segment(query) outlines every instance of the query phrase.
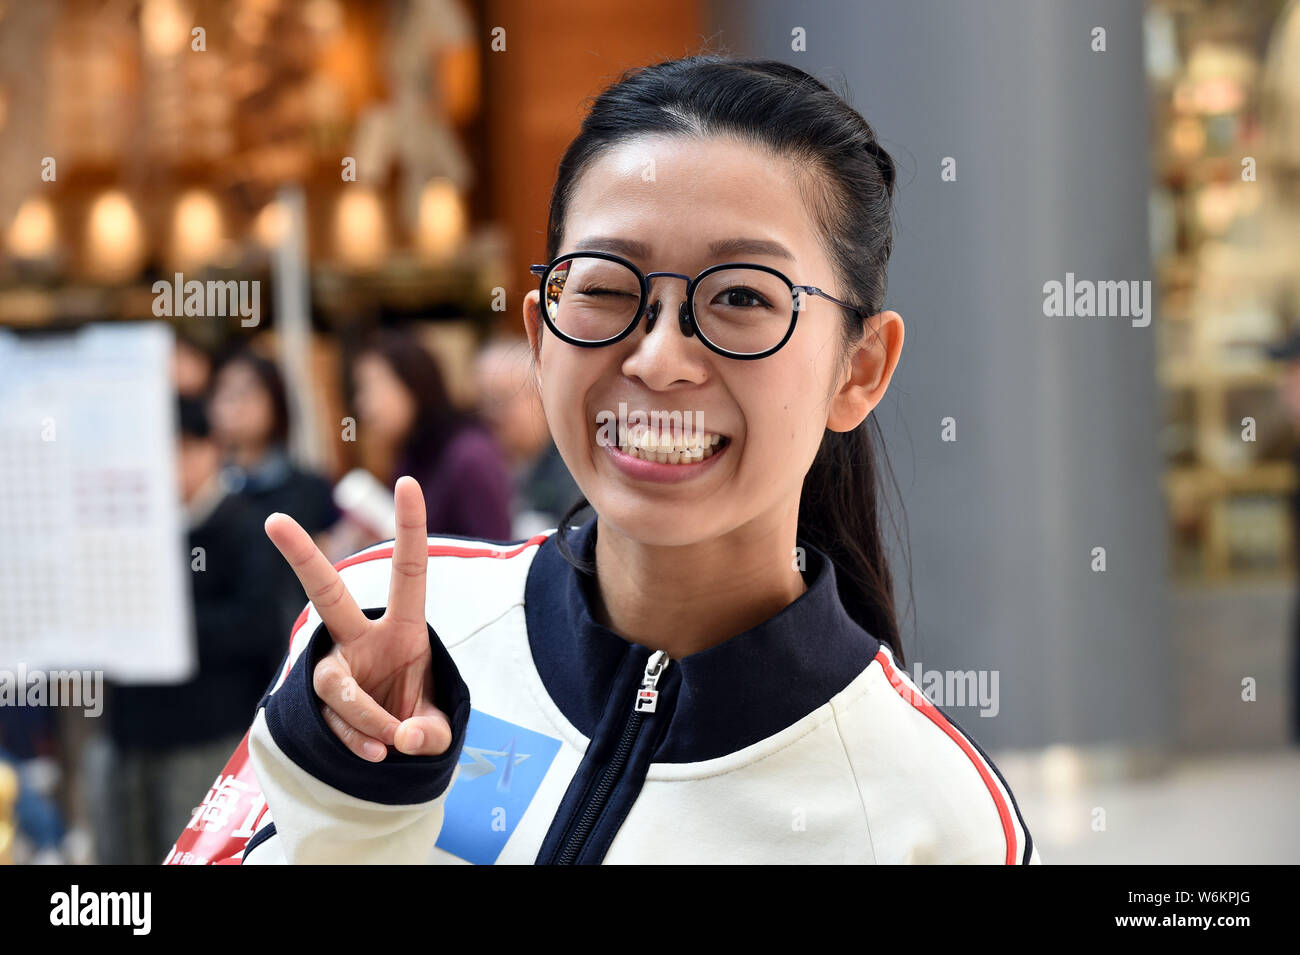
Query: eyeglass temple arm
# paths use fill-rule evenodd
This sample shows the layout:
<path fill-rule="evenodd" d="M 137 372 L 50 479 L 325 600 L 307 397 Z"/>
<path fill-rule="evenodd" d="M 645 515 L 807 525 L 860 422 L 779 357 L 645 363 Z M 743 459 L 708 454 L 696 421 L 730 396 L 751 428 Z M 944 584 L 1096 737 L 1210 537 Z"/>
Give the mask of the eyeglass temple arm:
<path fill-rule="evenodd" d="M 795 286 L 793 287 L 815 295 L 820 296 L 842 307 L 847 309 L 861 319 L 865 320 L 866 316 L 865 311 L 854 306 L 849 303 L 842 301 L 817 287 L 804 285 Z"/>

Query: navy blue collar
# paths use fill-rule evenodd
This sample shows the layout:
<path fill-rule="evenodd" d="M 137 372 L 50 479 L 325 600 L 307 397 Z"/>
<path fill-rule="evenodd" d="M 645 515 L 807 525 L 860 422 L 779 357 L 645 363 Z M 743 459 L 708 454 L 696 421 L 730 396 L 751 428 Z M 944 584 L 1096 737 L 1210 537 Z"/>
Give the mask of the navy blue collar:
<path fill-rule="evenodd" d="M 255 494 L 282 485 L 292 476 L 292 463 L 283 448 L 277 446 L 270 449 L 257 464 L 247 470 L 233 463 L 228 463 L 222 471 L 222 479 L 231 493 L 248 493 Z"/>
<path fill-rule="evenodd" d="M 671 720 L 653 756 L 655 762 L 692 762 L 723 756 L 777 733 L 827 702 L 867 667 L 881 644 L 849 617 L 838 596 L 834 568 L 825 554 L 800 539 L 806 555 L 806 592 L 766 621 L 711 648 L 671 662 L 659 685 L 662 699 L 672 707 Z M 541 545 L 529 569 L 525 593 L 525 611 L 531 651 L 546 690 L 564 715 L 585 736 L 591 739 L 607 705 L 630 708 L 650 649 L 630 642 L 593 620 L 594 581 L 578 572 L 560 555 L 554 533 Z M 594 561 L 597 518 L 566 534 L 574 554 Z"/>

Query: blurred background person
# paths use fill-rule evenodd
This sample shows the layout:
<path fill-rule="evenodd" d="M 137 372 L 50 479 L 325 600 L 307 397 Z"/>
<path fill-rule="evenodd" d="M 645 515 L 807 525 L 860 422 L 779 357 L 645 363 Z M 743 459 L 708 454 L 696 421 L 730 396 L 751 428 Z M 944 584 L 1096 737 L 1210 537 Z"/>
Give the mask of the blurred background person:
<path fill-rule="evenodd" d="M 178 330 L 176 334 L 173 356 L 172 369 L 173 382 L 179 396 L 199 398 L 207 394 L 211 386 L 214 363 L 211 353 L 194 338 Z"/>
<path fill-rule="evenodd" d="M 106 709 L 114 755 L 100 798 L 91 800 L 103 817 L 95 822 L 98 862 L 110 864 L 157 864 L 163 860 L 178 833 L 191 821 L 193 810 L 243 736 L 259 699 L 274 675 L 269 647 L 283 649 L 284 639 L 275 627 L 273 577 L 260 520 L 245 500 L 226 491 L 220 478 L 221 452 L 212 435 L 203 402 L 192 398 L 179 398 L 178 475 L 188 528 L 186 557 L 190 560 L 194 626 L 197 636 L 198 672 L 184 684 L 110 684 Z"/>
<path fill-rule="evenodd" d="M 522 539 L 557 526 L 564 514 L 582 495 L 552 440 L 536 388 L 528 345 L 523 338 L 500 338 L 492 341 L 481 350 L 475 362 L 479 412 L 505 453 L 513 480 L 511 511 L 513 537 Z M 591 515 L 585 507 L 574 520 L 581 524 Z"/>
<path fill-rule="evenodd" d="M 376 442 L 392 465 L 384 479 L 390 490 L 401 475 L 409 474 L 418 480 L 425 494 L 428 532 L 497 540 L 511 539 L 510 485 L 506 462 L 494 438 L 474 417 L 455 408 L 449 399 L 437 361 L 412 334 L 384 328 L 370 338 L 359 353 L 352 369 L 357 422 L 367 441 Z"/>
<path fill-rule="evenodd" d="M 332 498 L 332 486 L 328 478 L 294 465 L 287 451 L 290 424 L 289 405 L 285 384 L 275 363 L 245 348 L 229 355 L 218 367 L 209 404 L 213 435 L 223 457 L 222 479 L 227 489 L 247 502 L 255 517 L 262 522 L 274 511 L 289 514 L 312 535 L 323 535 L 339 521 L 340 513 Z M 279 639 L 273 646 L 272 668 L 287 648 L 289 631 L 307 599 L 292 569 L 280 557 L 263 533 L 259 540 L 273 569 Z"/>

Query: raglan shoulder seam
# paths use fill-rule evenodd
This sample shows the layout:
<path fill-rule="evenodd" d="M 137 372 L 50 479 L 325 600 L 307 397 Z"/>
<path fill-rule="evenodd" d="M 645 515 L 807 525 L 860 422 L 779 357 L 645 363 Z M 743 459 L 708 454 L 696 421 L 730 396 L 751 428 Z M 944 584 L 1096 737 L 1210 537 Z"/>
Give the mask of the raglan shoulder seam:
<path fill-rule="evenodd" d="M 1004 864 L 1013 865 L 1018 864 L 1021 839 L 1016 834 L 1016 823 L 1018 819 L 1022 832 L 1028 833 L 1017 807 L 1014 816 L 1002 794 L 1003 788 L 1010 796 L 1010 791 L 998 770 L 978 746 L 974 745 L 965 731 L 960 728 L 901 672 L 895 668 L 888 648 L 882 645 L 876 657 L 891 688 L 916 712 L 941 731 L 961 752 L 969 765 L 975 769 L 991 799 L 999 820 L 1006 849 Z"/>

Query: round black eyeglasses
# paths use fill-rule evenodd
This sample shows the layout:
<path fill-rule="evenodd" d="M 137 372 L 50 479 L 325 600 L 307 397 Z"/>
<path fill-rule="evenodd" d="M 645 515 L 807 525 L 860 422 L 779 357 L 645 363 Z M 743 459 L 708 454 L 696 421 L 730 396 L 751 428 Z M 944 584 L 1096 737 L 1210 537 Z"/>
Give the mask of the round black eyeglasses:
<path fill-rule="evenodd" d="M 779 350 L 792 336 L 807 295 L 821 296 L 865 320 L 865 312 L 811 285 L 797 285 L 776 269 L 754 263 L 724 263 L 711 266 L 695 276 L 666 271 L 643 273 L 632 262 L 610 252 L 582 251 L 563 254 L 547 265 L 531 265 L 530 272 L 539 277 L 542 312 L 547 327 L 560 339 L 578 347 L 600 347 L 621 341 L 635 330 L 643 313 L 647 315 L 646 334 L 653 329 L 662 303 L 657 300 L 647 308 L 650 280 L 663 275 L 687 281 L 686 293 L 678 311 L 679 328 L 686 338 L 696 334 L 707 348 L 726 357 L 744 360 L 764 358 Z"/>

